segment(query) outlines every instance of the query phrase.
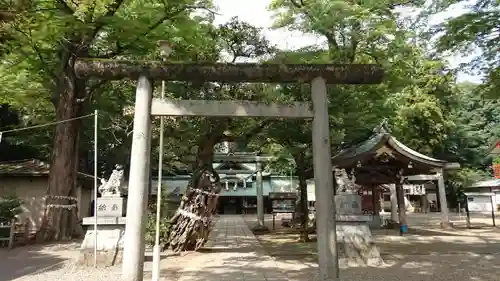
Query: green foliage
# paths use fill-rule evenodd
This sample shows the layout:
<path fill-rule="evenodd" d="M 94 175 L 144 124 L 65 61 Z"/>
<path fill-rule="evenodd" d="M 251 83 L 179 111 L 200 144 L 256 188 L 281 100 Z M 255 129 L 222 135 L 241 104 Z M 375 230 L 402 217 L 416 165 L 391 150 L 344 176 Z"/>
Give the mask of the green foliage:
<path fill-rule="evenodd" d="M 293 63 L 379 63 L 386 67 L 386 75 L 382 84 L 353 86 L 337 85 L 328 89 L 331 136 L 333 153 L 341 149 L 367 138 L 371 134 L 374 127 L 383 119 L 389 119 L 395 135 L 411 147 L 426 154 L 432 154 L 442 148 L 453 125 L 453 121 L 444 113 L 449 110 L 446 102 L 453 94 L 452 88 L 453 76 L 445 71 L 444 62 L 432 59 L 424 53 L 426 46 L 419 46 L 410 43 L 415 33 L 399 20 L 399 13 L 394 9 L 398 6 L 415 7 L 423 5 L 423 1 L 399 2 L 370 1 L 353 4 L 347 1 L 298 1 L 276 0 L 269 6 L 276 14 L 276 27 L 284 27 L 318 35 L 326 39 L 327 49 L 311 47 L 293 52 L 281 52 L 273 61 Z M 271 139 L 278 141 L 278 134 L 284 141 L 296 142 L 299 147 L 310 143 L 310 124 L 305 121 L 280 121 L 281 128 L 273 128 L 275 134 Z M 299 101 L 309 100 L 310 92 L 307 86 L 285 85 L 278 90 L 276 99 L 287 101 L 294 100 Z M 296 137 L 292 139 L 288 138 L 291 134 Z"/>
<path fill-rule="evenodd" d="M 452 207 L 457 207 L 458 202 L 464 206 L 466 197 L 464 193 L 473 183 L 490 178 L 490 174 L 483 170 L 478 169 L 474 168 L 470 168 L 466 167 L 461 169 L 457 172 L 450 174 L 447 179 L 446 184 L 447 197 Z"/>
<path fill-rule="evenodd" d="M 276 15 L 275 27 L 284 27 L 309 33 L 320 35 L 326 39 L 330 52 L 331 59 L 335 62 L 346 62 L 350 63 L 371 60 L 382 62 L 386 56 L 387 51 L 395 47 L 397 50 L 403 42 L 398 38 L 401 31 L 398 27 L 397 14 L 393 9 L 409 2 L 405 1 L 365 1 L 359 2 L 330 0 L 326 1 L 315 0 L 309 1 L 283 0 L 274 0 L 269 7 Z M 411 1 L 410 4 L 418 6 L 422 5 L 424 1 Z"/>
<path fill-rule="evenodd" d="M 491 163 L 491 159 L 489 155 L 491 145 L 500 137 L 500 128 L 497 126 L 500 121 L 500 101 L 496 100 L 486 99 L 482 86 L 470 84 L 459 84 L 455 89 L 455 98 L 450 102 L 451 108 L 449 114 L 454 124 L 453 128 L 448 135 L 444 148 L 440 153 L 445 160 L 460 162 L 464 166 L 486 171 Z"/>
<path fill-rule="evenodd" d="M 328 87 L 332 154 L 367 137 L 382 119 L 388 119 L 394 135 L 413 149 L 445 160 L 459 162 L 465 168 L 449 179 L 459 188 L 467 187 L 470 180 L 487 176 L 491 160 L 488 154 L 489 145 L 500 136 L 500 103 L 485 97 L 500 96 L 498 45 L 498 3 L 490 0 L 477 2 L 474 9 L 443 24 L 430 33 L 443 32 L 438 47 L 440 54 L 476 46 L 483 50 L 482 65 L 489 73 L 484 85 L 456 85 L 454 75 L 447 69 L 443 60 L 433 58 L 425 51 L 435 46 L 421 42 L 419 35 L 395 8 L 422 8 L 425 1 L 365 1 L 356 3 L 342 0 L 308 1 L 274 0 L 269 7 L 276 15 L 275 26 L 317 35 L 324 39 L 326 46 L 311 46 L 295 51 L 277 50 L 264 36 L 262 30 L 235 18 L 222 25 L 213 24 L 212 2 L 204 0 L 146 1 L 107 0 L 70 2 L 44 1 L 15 1 L 2 11 L 15 6 L 15 16 L 1 24 L 0 103 L 8 105 L 18 116 L 17 121 L 6 124 L 3 113 L 0 130 L 46 123 L 56 119 L 56 101 L 67 92 L 59 86 L 61 75 L 73 56 L 106 59 L 161 59 L 156 42 L 167 38 L 174 52 L 166 59 L 173 62 L 200 62 L 260 60 L 264 57 L 275 63 L 380 63 L 386 68 L 385 80 L 379 85 L 337 85 Z M 297 155 L 303 155 L 301 166 L 311 167 L 311 122 L 307 120 L 268 120 L 200 117 L 196 118 L 165 118 L 164 170 L 173 172 L 178 169 L 189 170 L 187 157 L 199 155 L 201 150 L 221 140 L 227 132 L 247 149 L 276 155 L 279 159 L 270 165 L 271 170 L 287 174 L 297 169 Z M 99 110 L 98 156 L 100 174 L 107 174 L 115 164 L 128 164 L 131 142 L 132 116 L 126 112 L 134 102 L 134 81 L 84 81 L 84 89 L 73 102 L 82 105 L 80 115 Z M 310 100 L 310 87 L 306 84 L 287 85 L 191 83 L 167 81 L 166 96 L 171 99 L 235 99 L 287 103 Z M 5 144 L 29 147 L 39 152 L 39 158 L 49 159 L 52 150 L 53 126 L 39 129 L 2 135 Z M 93 166 L 93 119 L 82 120 L 79 150 L 80 170 L 92 171 Z M 153 170 L 157 162 L 158 151 L 159 121 L 153 121 L 152 160 Z M 431 14 L 458 1 L 437 1 L 423 12 Z M 154 211 L 148 225 L 154 229 Z M 162 231 L 167 231 L 166 221 L 162 222 Z M 155 96 L 161 95 L 157 86 Z M 294 158 L 293 164 L 287 158 Z"/>
<path fill-rule="evenodd" d="M 438 1 L 438 12 L 447 9 L 453 4 L 467 4 L 469 9 L 465 13 L 456 15 L 434 28 L 430 30 L 431 36 L 438 35 L 439 37 L 437 48 L 438 53 L 456 52 L 460 52 L 464 54 L 475 54 L 478 48 L 482 53 L 474 58 L 467 66 L 473 71 L 478 70 L 487 74 L 486 76 L 484 88 L 490 97 L 500 98 L 500 93 L 499 89 L 500 83 L 500 54 L 497 49 L 500 44 L 500 34 L 497 29 L 500 25 L 500 2 L 496 0 L 482 0 L 476 1 L 472 4 L 467 1 L 457 0 L 450 1 Z"/>
<path fill-rule="evenodd" d="M 15 20 L 3 25 L 12 38 L 5 47 L 11 51 L 3 57 L 0 67 L 0 79 L 3 86 L 0 90 L 0 102 L 9 104 L 22 114 L 20 127 L 50 122 L 56 118 L 52 102 L 58 99 L 60 89 L 56 87 L 61 68 L 65 63 L 64 51 L 64 42 L 82 39 L 80 49 L 88 50 L 88 54 L 78 55 L 92 58 L 149 59 L 160 59 L 157 43 L 159 39 L 168 39 L 173 49 L 172 54 L 167 59 L 171 61 L 198 62 L 226 60 L 254 59 L 274 51 L 274 47 L 263 36 L 261 30 L 234 18 L 227 23 L 219 26 L 212 25 L 213 15 L 211 1 L 200 0 L 170 1 L 142 1 L 102 0 L 73 3 L 46 1 L 33 2 L 30 7 L 20 8 Z M 84 106 L 83 113 L 90 113 L 95 109 L 99 109 L 98 150 L 99 168 L 101 175 L 109 172 L 115 164 L 124 164 L 128 162 L 130 150 L 132 126 L 132 115 L 123 113 L 134 103 L 134 83 L 129 81 L 102 82 L 98 81 L 85 81 L 85 91 L 78 102 Z M 205 118 L 165 119 L 165 159 L 165 170 L 185 169 L 185 157 L 193 155 L 198 147 L 203 145 L 204 137 L 212 135 L 217 139 L 227 129 L 239 136 L 246 137 L 244 132 L 260 126 L 260 121 L 250 120 L 233 120 L 229 122 Z M 263 95 L 259 85 L 243 85 L 239 87 L 212 83 L 197 85 L 190 83 L 168 82 L 166 88 L 167 98 L 244 99 L 254 100 Z M 45 127 L 32 132 L 5 134 L 3 140 L 15 144 L 26 144 L 41 151 L 41 159 L 49 159 L 53 141 L 53 127 Z M 90 173 L 93 166 L 93 119 L 89 118 L 83 120 L 80 148 L 81 169 Z M 154 121 L 153 150 L 158 148 L 158 122 Z M 153 151 L 154 158 L 159 154 Z M 153 165 L 157 163 L 153 157 Z"/>
<path fill-rule="evenodd" d="M 492 163 L 493 164 L 500 164 L 500 156 L 495 156 L 494 158 L 493 156 Z"/>
<path fill-rule="evenodd" d="M 393 104 L 395 114 L 392 119 L 393 127 L 393 133 L 408 146 L 421 152 L 428 155 L 432 155 L 434 150 L 442 145 L 446 139 L 449 128 L 452 123 L 445 115 L 442 105 L 436 97 L 422 91 L 422 88 L 410 88 L 405 91 L 397 95 L 393 96 L 391 101 Z"/>
<path fill-rule="evenodd" d="M 488 174 L 484 171 L 476 169 L 470 168 L 465 168 L 463 169 L 462 169 L 456 173 L 452 174 L 449 180 L 449 181 L 454 187 L 466 189 L 466 188 L 470 187 L 470 185 L 478 181 L 483 180 L 489 178 L 489 174 Z"/>
<path fill-rule="evenodd" d="M 151 246 L 155 246 L 156 224 L 156 213 L 155 209 L 157 204 L 152 204 L 149 208 L 150 210 L 147 215 L 147 224 L 146 228 L 145 239 L 146 245 Z M 170 229 L 170 225 L 169 221 L 170 217 L 160 217 L 160 248 L 164 248 L 167 242 L 167 238 L 169 237 Z"/>
<path fill-rule="evenodd" d="M 160 225 L 160 247 L 163 248 L 167 242 L 167 238 L 169 237 L 170 229 L 170 220 L 176 212 L 178 206 L 178 202 L 172 199 L 172 197 L 167 192 L 167 187 L 164 186 L 162 189 L 162 197 L 160 201 L 161 206 Z M 152 246 L 155 244 L 156 222 L 156 210 L 157 202 L 155 198 L 155 201 L 149 203 L 147 217 L 148 215 L 146 230 L 145 240 L 147 245 Z"/>
<path fill-rule="evenodd" d="M 21 213 L 22 211 L 21 207 L 23 202 L 23 201 L 16 196 L 12 195 L 7 195 L 0 198 L 0 223 L 8 223 L 12 221 L 15 217 L 17 215 Z"/>

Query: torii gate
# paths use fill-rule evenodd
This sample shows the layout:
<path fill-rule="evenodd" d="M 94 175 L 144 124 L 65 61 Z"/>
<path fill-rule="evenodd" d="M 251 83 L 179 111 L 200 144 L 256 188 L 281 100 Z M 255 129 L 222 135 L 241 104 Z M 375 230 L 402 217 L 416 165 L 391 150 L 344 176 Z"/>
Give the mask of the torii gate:
<path fill-rule="evenodd" d="M 151 125 L 151 116 L 223 116 L 297 118 L 313 118 L 312 127 L 313 163 L 316 191 L 316 222 L 318 238 L 319 281 L 338 280 L 338 261 L 336 245 L 336 233 L 335 210 L 329 129 L 328 101 L 326 84 L 377 84 L 382 81 L 383 71 L 379 65 L 290 64 L 255 64 L 251 63 L 231 64 L 214 63 L 210 64 L 175 64 L 156 61 L 122 61 L 78 60 L 75 64 L 75 73 L 79 78 L 116 80 L 129 78 L 137 80 L 128 198 L 122 274 L 123 281 L 143 281 L 143 272 L 145 241 L 144 243 L 147 198 L 150 173 Z M 176 81 L 217 82 L 311 83 L 312 104 L 301 102 L 292 105 L 262 104 L 245 101 L 189 101 L 153 100 L 152 96 L 153 90 L 152 79 Z"/>

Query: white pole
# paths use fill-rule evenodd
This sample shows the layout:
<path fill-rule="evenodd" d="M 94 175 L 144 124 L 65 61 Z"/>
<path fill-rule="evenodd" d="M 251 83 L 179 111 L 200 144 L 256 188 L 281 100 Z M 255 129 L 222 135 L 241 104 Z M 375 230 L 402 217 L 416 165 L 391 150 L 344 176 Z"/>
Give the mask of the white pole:
<path fill-rule="evenodd" d="M 161 198 L 162 194 L 162 169 L 163 159 L 164 137 L 163 135 L 164 131 L 164 117 L 160 115 L 160 126 L 159 149 L 158 172 L 157 204 L 156 209 L 156 222 L 155 241 L 155 245 L 153 249 L 153 260 L 152 281 L 159 281 L 160 263 L 160 234 Z M 162 101 L 165 96 L 165 80 L 162 81 L 161 95 Z"/>
<path fill-rule="evenodd" d="M 97 175 L 98 163 L 97 165 L 98 152 L 97 148 L 98 126 L 98 110 L 95 110 L 94 113 L 94 266 L 96 269 L 97 265 L 97 221 L 98 223 L 97 216 L 97 196 L 98 190 Z"/>

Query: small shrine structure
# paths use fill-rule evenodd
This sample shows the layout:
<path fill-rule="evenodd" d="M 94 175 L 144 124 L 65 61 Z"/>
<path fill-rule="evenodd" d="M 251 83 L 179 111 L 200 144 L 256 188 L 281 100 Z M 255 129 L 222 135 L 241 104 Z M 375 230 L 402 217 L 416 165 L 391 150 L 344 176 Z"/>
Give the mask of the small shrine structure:
<path fill-rule="evenodd" d="M 373 220 L 380 219 L 379 214 L 380 205 L 375 203 L 377 197 L 379 186 L 383 185 L 394 184 L 391 193 L 396 200 L 391 200 L 391 217 L 393 221 L 399 223 L 401 235 L 407 231 L 407 226 L 406 211 L 404 197 L 403 184 L 408 176 L 425 175 L 425 180 L 433 180 L 437 181 L 437 187 L 438 199 L 442 207 L 441 212 L 442 217 L 441 226 L 446 227 L 450 225 L 448 212 L 446 195 L 443 174 L 445 170 L 457 169 L 461 166 L 457 163 L 449 163 L 443 160 L 433 158 L 420 153 L 408 147 L 396 139 L 385 126 L 385 121 L 373 130 L 373 135 L 368 139 L 341 151 L 331 159 L 334 169 L 344 169 L 354 175 L 356 185 L 372 188 L 372 192 L 375 207 Z"/>

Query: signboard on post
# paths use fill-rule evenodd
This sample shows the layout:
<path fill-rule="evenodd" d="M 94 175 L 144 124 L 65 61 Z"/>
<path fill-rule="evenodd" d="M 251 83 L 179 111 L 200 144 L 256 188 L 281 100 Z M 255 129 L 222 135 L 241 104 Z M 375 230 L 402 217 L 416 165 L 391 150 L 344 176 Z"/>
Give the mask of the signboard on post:
<path fill-rule="evenodd" d="M 290 213 L 295 211 L 295 204 L 297 199 L 297 195 L 295 193 L 285 192 L 270 192 L 269 195 L 269 199 L 272 201 L 273 213 Z"/>

